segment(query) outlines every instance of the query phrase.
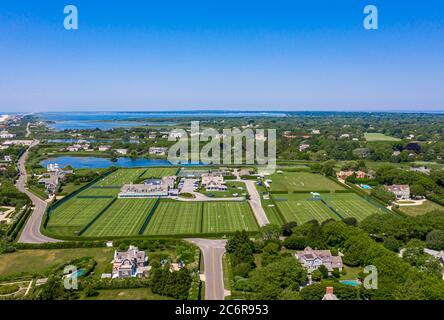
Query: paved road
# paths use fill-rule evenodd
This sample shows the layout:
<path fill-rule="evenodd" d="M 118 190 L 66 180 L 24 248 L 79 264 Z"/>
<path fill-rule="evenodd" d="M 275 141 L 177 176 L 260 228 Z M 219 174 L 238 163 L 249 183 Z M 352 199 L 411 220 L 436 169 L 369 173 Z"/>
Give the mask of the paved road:
<path fill-rule="evenodd" d="M 30 122 L 27 123 L 26 133 L 26 137 L 29 137 L 31 135 L 30 126 Z"/>
<path fill-rule="evenodd" d="M 225 292 L 223 278 L 222 258 L 225 252 L 225 248 L 226 240 L 195 239 L 186 239 L 200 247 L 204 257 L 205 285 L 205 300 L 224 300 L 225 296 Z"/>
<path fill-rule="evenodd" d="M 252 180 L 242 180 L 246 185 L 248 193 L 250 196 L 250 200 L 248 201 L 251 207 L 259 225 L 260 226 L 264 226 L 270 223 L 266 215 L 261 203 L 261 199 L 259 194 L 256 188 L 256 181 Z"/>
<path fill-rule="evenodd" d="M 29 218 L 19 238 L 19 242 L 24 243 L 38 243 L 53 242 L 57 242 L 60 240 L 53 239 L 45 236 L 40 232 L 40 228 L 43 216 L 44 216 L 47 205 L 47 203 L 39 198 L 31 192 L 26 188 L 27 178 L 27 174 L 25 164 L 25 162 L 29 152 L 29 149 L 33 147 L 39 143 L 36 139 L 22 156 L 19 160 L 17 164 L 19 168 L 20 176 L 16 183 L 16 188 L 21 192 L 27 194 L 30 199 L 31 199 L 34 206 L 34 210 L 32 214 Z"/>

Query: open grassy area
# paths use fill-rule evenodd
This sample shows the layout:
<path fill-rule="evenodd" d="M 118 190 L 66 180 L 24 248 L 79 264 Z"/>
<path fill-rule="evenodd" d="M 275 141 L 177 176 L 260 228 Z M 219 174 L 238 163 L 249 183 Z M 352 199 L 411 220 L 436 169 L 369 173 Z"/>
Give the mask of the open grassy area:
<path fill-rule="evenodd" d="M 247 231 L 258 231 L 258 226 L 248 203 L 246 202 L 207 202 L 204 204 L 203 217 L 203 222 L 202 233 L 212 233 L 231 232 L 244 230 Z"/>
<path fill-rule="evenodd" d="M 413 216 L 422 215 L 436 210 L 440 210 L 444 212 L 444 207 L 436 203 L 426 200 L 422 205 L 416 206 L 400 206 L 400 210 L 404 213 L 408 215 Z"/>
<path fill-rule="evenodd" d="M 274 174 L 269 177 L 272 181 L 270 184 L 271 191 L 278 192 L 282 192 L 305 191 L 309 192 L 312 191 L 332 191 L 345 189 L 342 186 L 327 178 L 319 174 L 315 174 L 304 172 L 284 172 Z"/>
<path fill-rule="evenodd" d="M 56 228 L 64 228 L 65 232 L 67 227 L 69 229 L 69 234 L 72 235 L 79 231 L 103 210 L 112 200 L 112 198 L 97 198 L 93 199 L 85 198 L 73 198 L 56 208 L 51 214 L 47 228 L 53 232 L 57 232 Z"/>
<path fill-rule="evenodd" d="M 140 178 L 142 179 L 157 178 L 161 178 L 167 176 L 175 176 L 178 170 L 177 168 L 165 167 L 167 168 L 148 168 L 145 172 Z"/>
<path fill-rule="evenodd" d="M 394 137 L 388 136 L 384 134 L 380 133 L 364 133 L 364 137 L 367 141 L 371 142 L 380 141 L 391 141 L 395 142 L 396 141 L 400 141 L 400 139 Z"/>
<path fill-rule="evenodd" d="M 159 295 L 152 293 L 151 288 L 138 288 L 136 289 L 121 289 L 103 290 L 99 290 L 99 295 L 94 297 L 82 297 L 81 300 L 174 300 L 173 298 Z"/>
<path fill-rule="evenodd" d="M 97 263 L 95 270 L 95 276 L 99 277 L 108 268 L 113 257 L 114 249 L 112 248 L 77 248 L 75 249 L 50 249 L 20 250 L 13 253 L 4 254 L 0 255 L 0 276 L 6 276 L 17 275 L 23 273 L 34 273 L 47 275 L 47 274 L 51 269 L 75 259 L 86 257 L 92 257 Z"/>
<path fill-rule="evenodd" d="M 239 198 L 243 193 L 247 193 L 245 183 L 241 182 L 228 181 L 226 182 L 227 190 L 223 191 L 205 191 L 205 189 L 203 189 L 199 190 L 199 192 L 206 195 L 211 197 L 220 198 L 233 197 L 233 194 L 238 194 Z"/>
<path fill-rule="evenodd" d="M 187 234 L 200 233 L 202 214 L 202 208 L 203 204 L 200 202 L 185 202 L 161 201 L 149 223 L 144 233 L 147 235 L 164 235 Z"/>
<path fill-rule="evenodd" d="M 322 199 L 325 201 L 344 218 L 353 217 L 360 221 L 372 214 L 377 213 L 383 213 L 383 211 L 369 202 L 362 198 L 356 194 L 352 193 L 345 193 L 341 194 L 330 194 L 322 195 Z"/>
<path fill-rule="evenodd" d="M 105 213 L 100 216 L 86 231 L 83 235 L 92 237 L 115 236 L 136 236 L 154 205 L 157 199 L 118 199 L 107 209 Z"/>
<path fill-rule="evenodd" d="M 310 200 L 311 196 L 310 194 L 290 194 L 288 195 L 275 195 L 274 198 L 277 206 L 287 222 L 294 221 L 298 223 L 298 225 L 302 224 L 314 219 L 320 222 L 330 219 L 339 220 L 339 217 L 323 203 L 318 200 Z"/>
<path fill-rule="evenodd" d="M 95 186 L 122 186 L 122 185 L 134 182 L 140 176 L 147 170 L 142 168 L 141 169 L 137 168 L 139 169 L 120 169 L 112 173 L 96 183 Z"/>

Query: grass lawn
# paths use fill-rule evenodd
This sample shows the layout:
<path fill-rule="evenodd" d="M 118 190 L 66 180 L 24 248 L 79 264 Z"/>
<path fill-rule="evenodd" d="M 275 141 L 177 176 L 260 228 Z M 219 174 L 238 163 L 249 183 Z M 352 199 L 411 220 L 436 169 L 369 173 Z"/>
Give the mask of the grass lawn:
<path fill-rule="evenodd" d="M 316 174 L 304 172 L 284 172 L 274 174 L 269 177 L 272 181 L 270 184 L 271 191 L 289 192 L 298 191 L 326 191 L 343 190 L 344 188 L 340 185 L 329 179 L 319 174 Z"/>
<path fill-rule="evenodd" d="M 314 219 L 320 222 L 330 219 L 339 220 L 339 217 L 332 212 L 325 204 L 320 201 L 309 200 L 312 196 L 309 194 L 291 194 L 287 195 L 275 195 L 274 198 L 277 206 L 287 222 L 294 221 L 300 225 Z"/>
<path fill-rule="evenodd" d="M 175 176 L 178 170 L 177 168 L 173 168 L 169 167 L 170 168 L 150 168 L 146 170 L 144 174 L 139 178 L 141 179 L 158 178 L 162 178 L 166 176 Z"/>
<path fill-rule="evenodd" d="M 394 137 L 388 136 L 384 134 L 380 133 L 364 133 L 364 137 L 367 141 L 371 142 L 380 141 L 391 141 L 395 142 L 396 141 L 400 141 L 400 139 Z"/>
<path fill-rule="evenodd" d="M 138 288 L 136 289 L 121 289 L 103 290 L 99 290 L 99 295 L 94 297 L 82 297 L 81 300 L 174 300 L 173 298 L 159 295 L 152 293 L 151 288 Z"/>
<path fill-rule="evenodd" d="M 366 217 L 375 213 L 383 213 L 383 211 L 378 208 L 356 194 L 352 193 L 345 193 L 341 194 L 328 194 L 322 195 L 322 199 L 324 200 L 340 214 L 343 218 L 352 217 L 356 218 L 359 221 L 363 220 Z"/>
<path fill-rule="evenodd" d="M 201 189 L 199 192 L 206 195 L 211 197 L 220 198 L 232 197 L 234 196 L 232 195 L 237 193 L 239 197 L 241 197 L 243 193 L 247 193 L 245 183 L 241 182 L 232 182 L 228 181 L 226 182 L 227 188 L 227 190 L 223 191 L 205 191 L 205 189 Z"/>
<path fill-rule="evenodd" d="M 343 267 L 343 271 L 344 269 L 346 273 L 345 275 L 341 274 L 340 279 L 341 280 L 354 280 L 358 278 L 358 274 L 362 272 L 363 270 L 363 268 L 359 267 L 352 267 L 345 265 Z"/>
<path fill-rule="evenodd" d="M 202 210 L 203 203 L 199 202 L 161 201 L 149 223 L 144 233 L 146 235 L 164 235 L 187 234 L 192 234 L 199 233 L 201 228 Z"/>
<path fill-rule="evenodd" d="M 444 212 L 444 207 L 438 204 L 428 200 L 421 205 L 417 206 L 400 206 L 400 210 L 404 213 L 408 215 L 413 216 L 422 215 L 436 210 L 440 210 Z"/>
<path fill-rule="evenodd" d="M 137 168 L 139 169 L 120 169 L 112 173 L 96 183 L 95 186 L 123 186 L 124 184 L 128 184 L 133 182 L 141 176 L 146 170 L 147 169 L 141 169 Z"/>
<path fill-rule="evenodd" d="M 99 277 L 109 266 L 113 257 L 114 252 L 114 248 L 77 248 L 75 249 L 49 249 L 19 250 L 13 253 L 4 254 L 0 255 L 0 276 L 8 276 L 23 273 L 35 273 L 47 275 L 48 272 L 53 268 L 68 262 L 74 259 L 85 257 L 92 257 L 97 263 L 95 270 L 95 276 Z"/>
<path fill-rule="evenodd" d="M 204 203 L 202 233 L 211 233 L 232 232 L 244 230 L 247 231 L 258 231 L 258 226 L 248 203 L 246 202 L 224 202 L 208 202 Z"/>
<path fill-rule="evenodd" d="M 136 236 L 154 205 L 157 199 L 118 199 L 81 235 L 93 237 L 114 236 Z"/>
<path fill-rule="evenodd" d="M 113 200 L 110 198 L 99 198 L 93 199 L 73 198 L 61 205 L 52 212 L 48 224 L 48 230 L 55 232 L 54 228 L 60 227 L 69 228 L 71 235 L 78 231 L 89 222 Z"/>
<path fill-rule="evenodd" d="M 269 199 L 263 199 L 264 193 L 268 195 L 268 192 L 264 185 L 260 186 L 255 185 L 261 198 L 261 204 L 270 223 L 273 224 L 280 226 L 284 224 L 284 221 L 278 211 L 274 202 L 271 197 L 271 195 Z M 268 206 L 272 204 L 272 207 Z"/>

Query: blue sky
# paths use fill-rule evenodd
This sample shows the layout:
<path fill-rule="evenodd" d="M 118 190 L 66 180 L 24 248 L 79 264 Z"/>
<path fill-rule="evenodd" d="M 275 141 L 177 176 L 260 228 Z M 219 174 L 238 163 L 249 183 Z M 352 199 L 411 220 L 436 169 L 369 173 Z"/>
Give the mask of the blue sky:
<path fill-rule="evenodd" d="M 0 110 L 7 111 L 177 110 L 186 109 L 275 110 L 381 110 L 444 111 L 444 2 L 440 0 L 421 1 L 417 0 L 363 1 L 356 0 L 222 1 L 178 1 L 34 0 L 0 0 Z M 72 3 L 79 8 L 79 31 L 66 31 L 63 27 L 63 7 Z M 379 31 L 368 31 L 363 28 L 363 9 L 366 4 L 375 4 L 379 10 Z"/>

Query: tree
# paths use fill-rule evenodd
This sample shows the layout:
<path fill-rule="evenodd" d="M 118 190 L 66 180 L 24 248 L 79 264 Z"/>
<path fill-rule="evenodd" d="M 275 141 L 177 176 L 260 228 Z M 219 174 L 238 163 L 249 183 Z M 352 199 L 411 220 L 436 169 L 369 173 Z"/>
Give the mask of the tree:
<path fill-rule="evenodd" d="M 321 264 L 317 270 L 319 270 L 321 274 L 324 279 L 328 278 L 329 274 L 328 270 L 326 266 L 322 264 L 322 266 Z"/>
<path fill-rule="evenodd" d="M 358 222 L 356 218 L 352 217 L 346 217 L 348 218 L 344 218 L 342 221 L 346 224 L 350 226 L 357 226 Z"/>
<path fill-rule="evenodd" d="M 392 236 L 387 236 L 386 238 L 385 236 L 383 243 L 386 248 L 392 251 L 397 252 L 399 251 L 400 244 L 398 240 Z"/>
<path fill-rule="evenodd" d="M 428 248 L 439 251 L 444 250 L 444 230 L 434 230 L 430 232 L 429 232 L 426 237 L 426 243 Z"/>
<path fill-rule="evenodd" d="M 285 236 L 292 236 L 290 235 L 294 232 L 291 230 L 297 226 L 297 222 L 293 221 L 290 221 L 282 226 L 282 234 Z"/>
<path fill-rule="evenodd" d="M 284 240 L 283 244 L 285 248 L 295 250 L 303 250 L 306 246 L 307 242 L 307 238 L 304 236 L 293 235 Z"/>
<path fill-rule="evenodd" d="M 311 276 L 311 277 L 313 281 L 317 281 L 318 282 L 322 280 L 323 276 L 321 272 L 318 269 L 314 271 L 313 272 Z"/>
<path fill-rule="evenodd" d="M 279 241 L 279 238 L 281 234 L 281 230 L 278 226 L 271 224 L 261 227 L 260 231 L 261 237 L 263 241 L 268 241 L 275 240 Z"/>

